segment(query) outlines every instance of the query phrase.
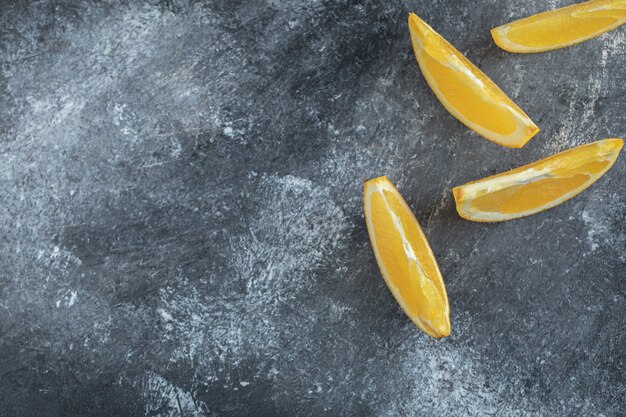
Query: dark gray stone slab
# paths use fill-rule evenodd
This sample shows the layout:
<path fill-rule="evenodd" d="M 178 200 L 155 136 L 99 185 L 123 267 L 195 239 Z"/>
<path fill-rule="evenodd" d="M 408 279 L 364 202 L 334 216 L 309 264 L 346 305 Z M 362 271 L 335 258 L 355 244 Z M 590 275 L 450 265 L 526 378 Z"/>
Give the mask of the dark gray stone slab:
<path fill-rule="evenodd" d="M 186 416 L 338 416 L 624 416 L 626 320 L 626 212 L 624 155 L 604 178 L 579 197 L 543 214 L 503 224 L 476 224 L 458 218 L 449 188 L 595 139 L 626 136 L 626 30 L 622 28 L 575 47 L 538 55 L 512 55 L 495 47 L 488 29 L 509 20 L 573 1 L 333 1 L 241 0 L 136 2 L 58 1 L 3 1 L 0 6 L 0 410 L 2 416 L 106 416 L 129 415 Z M 381 279 L 368 240 L 361 209 L 363 180 L 384 174 L 395 182 L 421 221 L 447 281 L 454 334 L 441 342 L 419 332 L 402 313 Z M 446 113 L 423 80 L 411 50 L 405 19 L 409 11 L 416 11 L 494 79 L 543 129 L 523 150 L 506 149 L 479 138 Z"/>

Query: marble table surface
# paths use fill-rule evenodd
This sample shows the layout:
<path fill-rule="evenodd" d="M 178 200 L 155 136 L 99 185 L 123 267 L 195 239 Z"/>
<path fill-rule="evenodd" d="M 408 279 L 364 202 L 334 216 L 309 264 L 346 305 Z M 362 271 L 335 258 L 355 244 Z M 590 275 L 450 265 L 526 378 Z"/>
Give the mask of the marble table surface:
<path fill-rule="evenodd" d="M 450 188 L 587 142 L 626 135 L 626 27 L 580 45 L 548 53 L 523 56 L 501 51 L 491 40 L 488 29 L 513 19 L 567 4 L 572 0 L 406 1 L 307 0 L 0 1 L 0 416 L 623 416 L 626 396 L 626 157 L 589 190 L 555 209 L 522 220 L 493 224 L 472 223 L 457 216 Z M 439 342 L 424 335 L 405 317 L 383 282 L 370 247 L 362 212 L 362 182 L 386 174 L 405 196 L 427 234 L 446 281 L 451 306 L 452 336 Z M 521 150 L 508 149 L 479 138 L 449 115 L 427 86 L 413 57 L 406 22 L 409 10 L 419 14 L 485 72 L 530 115 L 542 131 Z"/>

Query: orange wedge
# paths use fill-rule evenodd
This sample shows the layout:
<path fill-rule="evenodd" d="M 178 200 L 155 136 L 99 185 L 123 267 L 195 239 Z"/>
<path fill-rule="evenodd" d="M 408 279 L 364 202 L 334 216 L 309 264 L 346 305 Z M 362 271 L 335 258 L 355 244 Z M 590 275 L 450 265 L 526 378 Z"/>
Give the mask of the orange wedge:
<path fill-rule="evenodd" d="M 449 336 L 450 332 L 449 305 L 445 286 L 434 255 L 422 230 L 406 202 L 392 183 L 385 176 L 366 181 L 364 188 L 364 209 L 367 227 L 375 256 L 385 282 L 407 316 L 423 331 L 431 337 L 438 338 Z"/>
<path fill-rule="evenodd" d="M 504 50 L 517 53 L 532 53 L 548 51 L 574 45 L 595 37 L 618 27 L 626 22 L 626 0 L 593 0 L 530 16 L 492 29 L 491 33 L 496 44 Z"/>
<path fill-rule="evenodd" d="M 623 146 L 623 139 L 611 138 L 576 147 L 514 170 L 455 187 L 453 191 L 457 210 L 461 217 L 469 220 L 481 222 L 494 222 L 514 219 L 530 215 L 554 207 L 577 195 L 596 181 L 611 168 Z"/>
<path fill-rule="evenodd" d="M 520 148 L 540 130 L 525 113 L 490 79 L 441 36 L 415 14 L 410 13 L 408 19 L 412 44 L 417 61 L 427 82 L 439 100 L 450 113 L 469 128 L 491 141 L 507 147 Z"/>

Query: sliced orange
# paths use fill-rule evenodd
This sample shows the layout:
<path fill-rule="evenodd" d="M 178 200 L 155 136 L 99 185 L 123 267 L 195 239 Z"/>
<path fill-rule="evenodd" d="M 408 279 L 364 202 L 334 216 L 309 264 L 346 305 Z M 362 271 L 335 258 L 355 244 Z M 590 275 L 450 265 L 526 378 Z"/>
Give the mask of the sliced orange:
<path fill-rule="evenodd" d="M 435 258 L 421 227 L 405 201 L 393 184 L 385 176 L 366 181 L 364 189 L 364 210 L 368 231 L 375 256 L 385 282 L 407 316 L 424 332 L 434 338 L 448 337 L 450 332 L 449 305 L 445 286 Z"/>
<path fill-rule="evenodd" d="M 408 21 L 412 43 L 417 61 L 427 82 L 439 100 L 450 113 L 469 128 L 491 141 L 507 147 L 520 148 L 540 130 L 525 113 L 490 79 L 441 36 L 415 14 L 410 13 Z"/>
<path fill-rule="evenodd" d="M 612 167 L 623 146 L 623 139 L 610 138 L 579 146 L 507 172 L 455 187 L 453 191 L 457 210 L 461 217 L 469 220 L 481 222 L 494 222 L 514 219 L 530 215 L 553 207 L 577 195 L 596 181 Z"/>
<path fill-rule="evenodd" d="M 593 0 L 533 15 L 492 29 L 491 33 L 496 44 L 504 50 L 517 53 L 532 53 L 548 51 L 574 45 L 595 37 L 618 27 L 626 22 L 626 0 Z"/>

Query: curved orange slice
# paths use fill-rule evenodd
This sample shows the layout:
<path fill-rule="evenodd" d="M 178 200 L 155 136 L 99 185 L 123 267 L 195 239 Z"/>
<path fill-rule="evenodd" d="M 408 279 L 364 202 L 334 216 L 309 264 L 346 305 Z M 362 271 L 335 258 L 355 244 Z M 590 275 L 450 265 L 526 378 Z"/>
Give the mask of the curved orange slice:
<path fill-rule="evenodd" d="M 439 100 L 450 113 L 469 128 L 491 141 L 507 147 L 520 148 L 540 130 L 525 113 L 490 79 L 441 36 L 415 14 L 410 13 L 408 22 L 413 47 L 417 61 L 427 82 Z"/>
<path fill-rule="evenodd" d="M 577 195 L 596 181 L 611 168 L 623 146 L 623 140 L 612 138 L 576 147 L 514 170 L 455 187 L 453 191 L 457 210 L 461 217 L 469 220 L 481 222 L 496 222 L 524 217 L 556 206 Z"/>
<path fill-rule="evenodd" d="M 366 181 L 364 188 L 364 209 L 367 227 L 374 253 L 385 282 L 407 316 L 424 332 L 434 338 L 440 338 L 450 335 L 449 303 L 443 280 L 433 253 L 421 228 L 407 204 L 393 184 L 385 176 Z"/>
<path fill-rule="evenodd" d="M 595 37 L 618 27 L 626 22 L 626 0 L 593 0 L 537 14 L 491 29 L 492 36 L 496 44 L 504 50 L 517 53 L 532 53 L 548 51 L 574 45 Z"/>

